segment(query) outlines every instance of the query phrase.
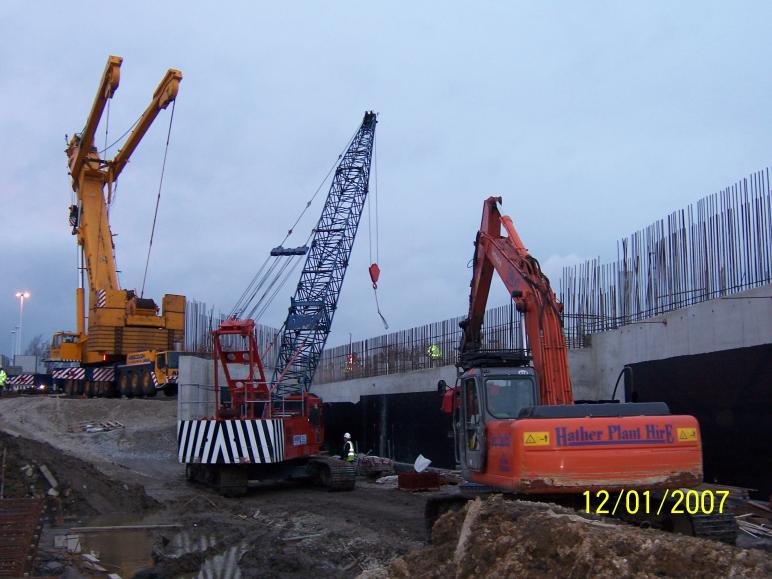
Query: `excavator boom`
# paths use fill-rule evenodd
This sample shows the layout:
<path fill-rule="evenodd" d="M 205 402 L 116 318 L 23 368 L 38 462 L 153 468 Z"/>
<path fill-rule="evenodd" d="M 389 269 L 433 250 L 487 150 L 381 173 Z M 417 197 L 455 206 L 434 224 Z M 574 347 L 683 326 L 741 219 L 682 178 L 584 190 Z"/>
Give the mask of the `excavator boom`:
<path fill-rule="evenodd" d="M 561 308 L 550 286 L 548 278 L 543 274 L 537 260 L 528 253 L 508 216 L 501 216 L 497 205 L 502 202 L 500 197 L 490 197 L 485 201 L 481 226 L 477 236 L 470 296 L 469 314 L 465 324 L 461 353 L 481 348 L 481 329 L 494 269 L 507 288 L 519 311 L 525 313 L 526 332 L 536 367 L 540 369 L 540 399 L 542 404 L 568 404 L 573 402 L 573 398 L 568 365 L 567 349 L 560 322 Z M 508 237 L 501 236 L 502 224 L 508 233 Z"/>

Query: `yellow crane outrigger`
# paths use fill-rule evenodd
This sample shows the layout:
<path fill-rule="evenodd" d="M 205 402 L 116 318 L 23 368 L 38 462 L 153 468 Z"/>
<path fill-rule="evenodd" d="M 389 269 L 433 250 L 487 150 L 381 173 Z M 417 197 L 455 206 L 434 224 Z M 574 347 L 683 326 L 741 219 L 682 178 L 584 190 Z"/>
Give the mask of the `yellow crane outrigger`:
<path fill-rule="evenodd" d="M 161 314 L 154 300 L 137 296 L 136 291 L 121 289 L 118 280 L 108 209 L 116 181 L 139 143 L 159 113 L 175 100 L 182 77 L 181 71 L 169 69 L 154 92 L 152 99 L 124 144 L 112 160 L 101 159 L 94 143 L 95 132 L 107 103 L 119 86 L 122 58 L 110 55 L 83 131 L 70 139 L 66 152 L 76 203 L 70 207 L 70 222 L 81 249 L 80 286 L 76 290 L 77 332 L 59 332 L 53 335 L 51 350 L 54 379 L 62 382 L 66 392 L 71 394 L 108 395 L 115 393 L 116 382 L 122 395 L 151 395 L 169 384 L 157 382 L 157 357 L 167 360 L 164 351 L 181 349 L 184 341 L 185 296 L 169 294 L 163 296 Z M 126 363 L 137 359 L 136 353 L 142 353 L 146 363 Z M 86 282 L 88 287 L 88 315 L 86 315 L 84 296 Z M 171 375 L 168 369 L 158 374 Z"/>

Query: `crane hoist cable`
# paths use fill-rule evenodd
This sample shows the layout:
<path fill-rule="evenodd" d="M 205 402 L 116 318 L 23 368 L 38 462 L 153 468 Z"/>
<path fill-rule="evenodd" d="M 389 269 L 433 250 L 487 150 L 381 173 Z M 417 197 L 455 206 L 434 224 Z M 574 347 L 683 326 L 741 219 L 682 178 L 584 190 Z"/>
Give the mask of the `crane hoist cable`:
<path fill-rule="evenodd" d="M 104 150 L 98 151 L 101 156 L 111 149 L 117 144 L 123 140 L 134 128 L 138 123 L 142 116 L 141 113 L 137 118 L 131 125 L 123 134 L 110 144 L 105 146 Z M 108 101 L 108 119 L 109 117 L 109 99 Z M 110 101 L 112 98 L 110 96 Z"/>
<path fill-rule="evenodd" d="M 249 313 L 248 318 L 253 318 L 256 320 L 260 320 L 276 297 L 297 269 L 301 262 L 302 261 L 296 258 L 300 256 L 292 256 L 287 260 L 287 264 L 292 263 L 292 267 L 286 274 L 283 279 L 274 290 L 264 303 L 258 303 Z M 304 245 L 307 246 L 313 235 L 313 230 L 306 240 Z"/>
<path fill-rule="evenodd" d="M 176 100 L 176 99 L 172 101 L 172 109 L 167 133 L 167 137 L 165 146 L 161 173 L 158 190 L 154 214 L 154 217 L 152 225 L 146 262 L 140 298 L 143 298 L 149 263 L 150 255 L 152 247 L 154 235 L 161 195 L 166 163 L 170 140 L 170 136 L 173 122 Z"/>
<path fill-rule="evenodd" d="M 388 323 L 381 311 L 380 308 L 377 290 L 377 285 L 380 274 L 380 269 L 378 265 L 379 257 L 379 225 L 378 202 L 378 177 L 377 148 L 375 139 L 374 138 L 373 147 L 374 181 L 375 183 L 374 192 L 375 202 L 375 215 L 374 219 L 375 225 L 375 261 L 373 261 L 373 253 L 371 215 L 370 195 L 367 199 L 368 209 L 368 226 L 369 248 L 370 260 L 369 273 L 371 278 L 377 312 L 383 323 L 385 330 L 389 329 Z"/>

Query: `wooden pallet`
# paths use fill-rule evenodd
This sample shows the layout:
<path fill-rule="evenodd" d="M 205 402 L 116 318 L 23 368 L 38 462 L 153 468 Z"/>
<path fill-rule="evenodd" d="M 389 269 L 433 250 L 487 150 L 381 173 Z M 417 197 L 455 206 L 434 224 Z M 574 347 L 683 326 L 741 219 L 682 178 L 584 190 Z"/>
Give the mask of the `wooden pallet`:
<path fill-rule="evenodd" d="M 44 499 L 0 499 L 0 578 L 22 577 L 32 572 L 32 566 L 35 557 L 42 526 L 41 520 L 44 510 Z"/>

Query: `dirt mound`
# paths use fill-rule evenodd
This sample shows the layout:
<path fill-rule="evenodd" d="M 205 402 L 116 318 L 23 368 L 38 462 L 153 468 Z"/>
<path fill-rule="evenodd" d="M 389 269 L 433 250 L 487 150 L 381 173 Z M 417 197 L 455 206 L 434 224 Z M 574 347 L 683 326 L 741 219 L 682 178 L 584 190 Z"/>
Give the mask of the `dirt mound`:
<path fill-rule="evenodd" d="M 144 485 L 148 493 L 164 501 L 169 493 L 167 484 L 181 474 L 176 455 L 176 401 L 172 399 L 71 399 L 51 397 L 0 398 L 0 431 L 30 439 L 51 444 L 64 452 L 94 465 L 111 478 L 125 480 Z M 85 430 L 84 425 L 97 425 L 108 422 L 117 427 L 106 431 Z"/>
<path fill-rule="evenodd" d="M 582 518 L 572 511 L 553 505 L 506 500 L 497 495 L 484 501 L 477 499 L 467 504 L 462 510 L 445 514 L 436 523 L 433 532 L 433 544 L 394 561 L 389 569 L 389 577 L 545 577 L 694 577 L 715 576 L 772 577 L 772 556 L 762 551 L 742 549 L 711 541 Z"/>
<path fill-rule="evenodd" d="M 110 479 L 88 463 L 65 453 L 45 443 L 11 436 L 0 432 L 0 454 L 6 448 L 6 460 L 4 478 L 4 496 L 8 498 L 21 498 L 31 496 L 46 496 L 51 487 L 39 467 L 44 464 L 58 481 L 59 499 L 49 498 L 64 516 L 85 516 L 118 513 L 137 513 L 158 507 L 158 503 L 146 495 L 142 486 Z"/>

